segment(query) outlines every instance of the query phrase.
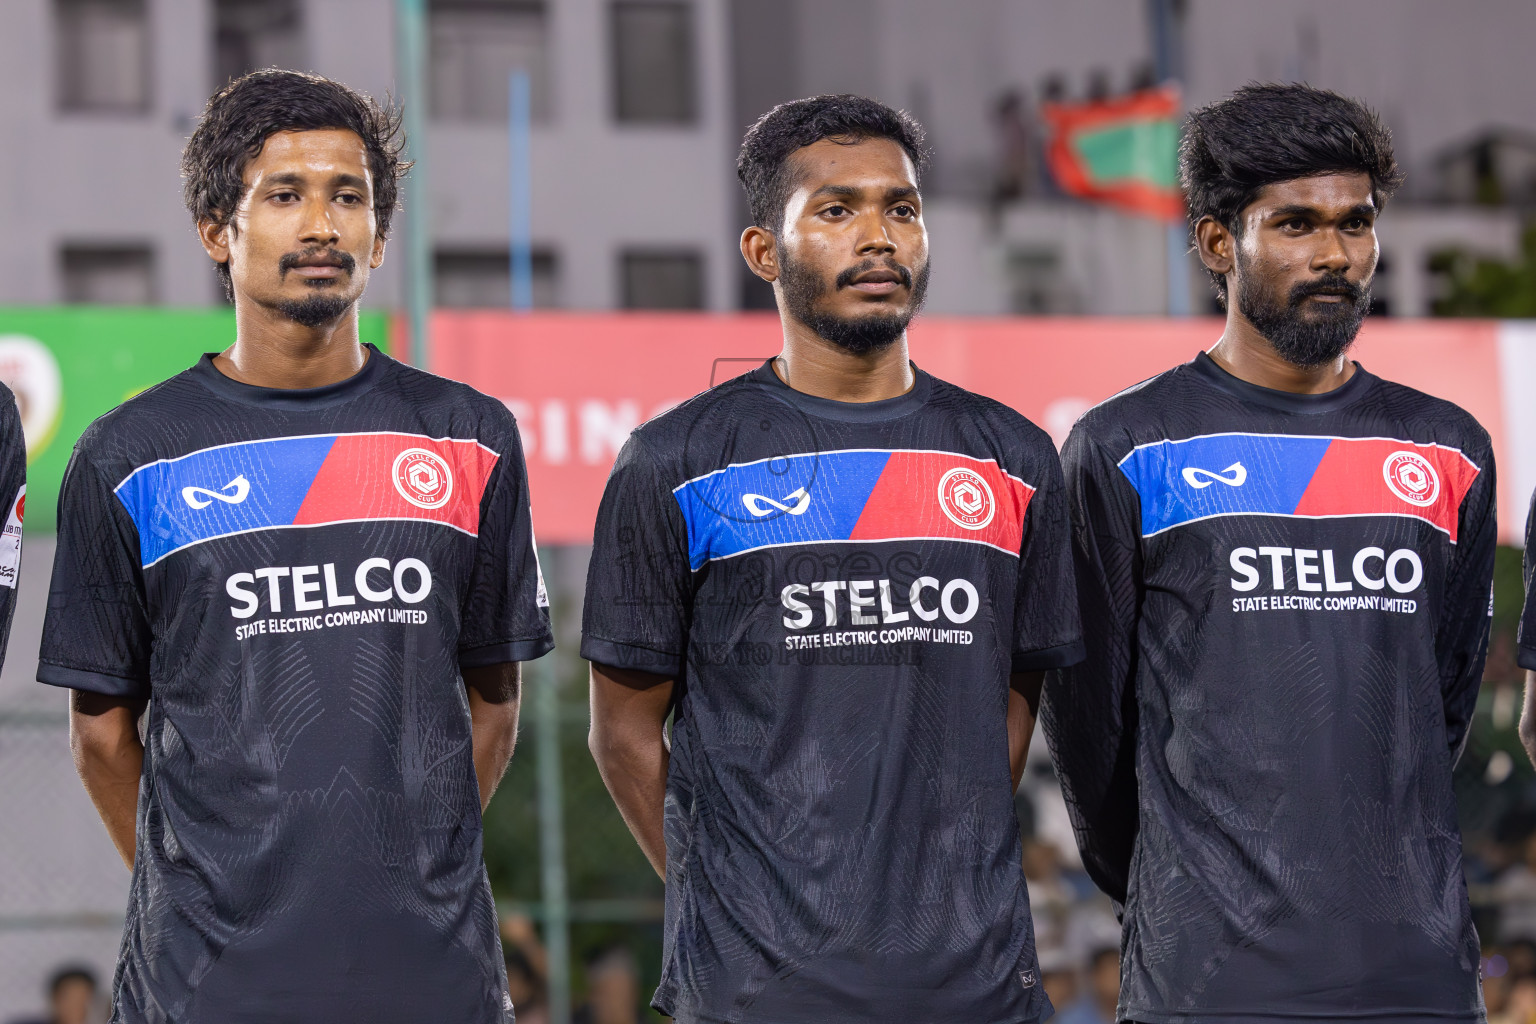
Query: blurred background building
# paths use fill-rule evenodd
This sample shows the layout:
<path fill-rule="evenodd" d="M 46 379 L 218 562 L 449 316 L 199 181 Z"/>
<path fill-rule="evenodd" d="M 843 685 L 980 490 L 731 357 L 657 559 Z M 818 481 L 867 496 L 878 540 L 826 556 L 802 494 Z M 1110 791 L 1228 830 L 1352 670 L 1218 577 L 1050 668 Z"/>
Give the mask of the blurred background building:
<path fill-rule="evenodd" d="M 776 102 L 819 92 L 861 91 L 910 110 L 928 126 L 937 157 L 926 188 L 936 266 L 930 309 L 935 313 L 1144 315 L 1168 310 L 1162 231 L 1148 220 L 1063 199 L 1045 166 L 1038 103 L 1112 97 L 1156 81 L 1155 11 L 1174 32 L 1169 48 L 1189 105 L 1208 103 L 1248 80 L 1300 79 L 1369 99 L 1393 127 L 1409 184 L 1383 230 L 1382 312 L 1411 316 L 1430 313 L 1437 290 L 1435 252 L 1457 246 L 1508 258 L 1518 250 L 1520 210 L 1536 202 L 1536 115 L 1524 45 L 1536 31 L 1536 7 L 1518 0 L 1478 0 L 1469 12 L 1428 0 L 1288 0 L 1266 3 L 1213 0 L 945 0 L 428 0 L 429 143 L 436 300 L 446 306 L 508 304 L 508 73 L 521 69 L 531 77 L 534 303 L 544 308 L 762 309 L 772 298 L 742 267 L 735 244 L 746 215 L 731 168 L 743 128 Z M 178 199 L 178 153 L 209 93 L 241 71 L 272 65 L 316 70 L 379 96 L 397 94 L 393 8 L 389 0 L 7 0 L 0 44 L 0 213 L 0 302 L 207 305 L 222 301 Z M 377 274 L 367 300 L 381 309 L 400 305 L 400 259 Z M 1210 301 L 1201 275 L 1188 272 L 1190 309 L 1205 312 Z"/>
<path fill-rule="evenodd" d="M 1393 128 L 1408 184 L 1379 228 L 1383 251 L 1376 312 L 1390 316 L 1536 316 L 1536 236 L 1525 233 L 1536 205 L 1535 5 L 1526 0 L 1072 0 L 426 0 L 428 195 L 406 190 L 406 203 L 427 205 L 432 297 L 438 307 L 505 308 L 512 298 L 508 75 L 525 72 L 531 89 L 532 305 L 558 310 L 758 310 L 772 307 L 771 292 L 743 269 L 736 243 L 747 214 L 732 168 L 743 129 L 775 103 L 819 92 L 863 92 L 912 111 L 928 128 L 936 157 L 924 189 L 935 271 L 928 306 L 932 314 L 1150 316 L 1211 311 L 1207 279 L 1160 221 L 1068 197 L 1048 166 L 1042 103 L 1104 102 L 1176 78 L 1186 107 L 1211 102 L 1250 80 L 1303 80 L 1368 100 Z M 76 305 L 218 308 L 224 301 L 180 200 L 179 154 L 209 94 L 234 76 L 267 65 L 313 70 L 380 97 L 402 94 L 393 0 L 2 0 L 0 30 L 0 308 Z M 32 683 L 53 545 L 28 532 L 20 608 L 0 686 L 0 776 L 6 780 L 0 843 L 0 1021 L 47 1006 L 50 971 L 79 960 L 110 977 L 128 881 L 69 765 L 61 695 Z M 612 808 L 586 755 L 583 667 L 575 655 L 585 552 L 573 546 L 548 555 L 561 649 L 549 669 L 558 689 L 574 979 L 584 1019 L 609 1024 L 650 992 L 659 960 L 659 886 Z M 1536 993 L 1536 795 L 1512 732 L 1520 682 L 1510 655 L 1509 594 L 1518 603 L 1518 554 L 1501 553 L 1498 630 L 1473 745 L 1457 776 L 1468 833 L 1469 878 L 1485 937 L 1491 1011 Z M 1082 874 L 1042 742 L 1018 801 L 1047 984 L 1082 1024 L 1112 1001 L 1114 921 Z M 552 974 L 545 938 L 533 744 L 526 741 L 487 819 L 487 864 L 508 918 L 503 932 L 521 1020 L 540 1020 Z M 396 253 L 375 276 L 365 302 L 377 312 L 405 305 L 404 262 Z"/>

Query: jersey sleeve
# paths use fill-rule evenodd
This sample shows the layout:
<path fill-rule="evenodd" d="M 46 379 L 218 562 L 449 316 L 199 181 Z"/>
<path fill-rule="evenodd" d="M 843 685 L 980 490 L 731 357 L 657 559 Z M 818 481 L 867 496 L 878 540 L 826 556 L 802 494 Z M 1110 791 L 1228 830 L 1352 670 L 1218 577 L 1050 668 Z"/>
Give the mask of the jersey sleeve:
<path fill-rule="evenodd" d="M 1492 616 L 1492 584 L 1497 537 L 1496 511 L 1497 497 L 1495 466 L 1491 448 L 1482 448 L 1482 468 L 1463 501 L 1459 516 L 1458 541 L 1448 568 L 1436 639 L 1436 649 L 1445 714 L 1447 740 L 1453 762 L 1458 759 L 1466 742 L 1483 673 Z"/>
<path fill-rule="evenodd" d="M 0 534 L 0 664 L 4 660 L 15 610 L 19 580 L 26 482 L 26 454 L 24 437 L 18 409 L 12 393 L 4 385 L 0 385 L 0 501 L 5 501 L 3 530 Z"/>
<path fill-rule="evenodd" d="M 41 647 L 37 680 L 52 685 L 122 697 L 149 698 L 152 634 L 148 624 L 138 531 L 108 482 L 88 456 L 78 445 L 66 470 L 59 499 L 57 545 Z"/>
<path fill-rule="evenodd" d="M 638 434 L 632 434 L 617 458 L 598 511 L 584 606 L 582 657 L 596 663 L 677 677 L 683 671 L 691 609 L 692 575 L 689 562 L 687 529 L 669 480 L 661 472 L 652 452 Z"/>
<path fill-rule="evenodd" d="M 458 648 L 460 666 L 465 668 L 538 659 L 555 647 L 549 618 L 547 593 L 537 556 L 526 467 L 517 427 L 510 413 L 502 410 L 506 422 L 497 425 L 495 446 L 501 453 L 483 500 L 473 570 L 462 613 Z"/>
<path fill-rule="evenodd" d="M 1083 662 L 1048 675 L 1041 710 L 1042 725 L 1058 773 L 1084 865 L 1095 883 L 1116 901 L 1124 902 L 1138 826 L 1138 803 L 1135 763 L 1137 709 L 1135 688 L 1137 629 L 1142 594 L 1138 497 L 1113 460 L 1080 424 L 1069 438 L 1062 455 L 1066 492 L 1072 520 L 1071 547 L 1086 650 Z"/>
<path fill-rule="evenodd" d="M 1011 670 L 1015 672 L 1040 671 L 1074 665 L 1082 660 L 1084 651 L 1070 546 L 1070 516 L 1060 463 L 1055 451 L 1046 444 L 1034 493 L 1027 508 L 1019 560 Z"/>
<path fill-rule="evenodd" d="M 1525 589 L 1525 596 L 1517 634 L 1517 662 L 1523 668 L 1536 671 L 1536 492 L 1533 492 L 1526 523 L 1523 569 Z"/>

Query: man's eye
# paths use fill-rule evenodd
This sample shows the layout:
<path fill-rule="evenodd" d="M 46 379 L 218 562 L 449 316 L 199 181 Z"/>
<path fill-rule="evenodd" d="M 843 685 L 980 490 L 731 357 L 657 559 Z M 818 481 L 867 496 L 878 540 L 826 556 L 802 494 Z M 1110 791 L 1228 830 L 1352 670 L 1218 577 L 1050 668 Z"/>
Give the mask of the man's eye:
<path fill-rule="evenodd" d="M 896 216 L 903 217 L 915 216 L 915 210 L 910 205 L 902 204 L 894 208 L 893 212 Z"/>
<path fill-rule="evenodd" d="M 297 194 L 292 192 L 281 192 L 273 194 L 272 199 L 279 202 L 286 202 L 298 200 Z"/>
<path fill-rule="evenodd" d="M 337 196 L 337 200 L 348 205 L 355 205 L 361 202 L 361 197 L 354 194 L 342 194 Z"/>
<path fill-rule="evenodd" d="M 826 213 L 831 216 L 839 216 L 846 212 L 846 208 L 841 205 L 832 205 L 826 209 Z"/>

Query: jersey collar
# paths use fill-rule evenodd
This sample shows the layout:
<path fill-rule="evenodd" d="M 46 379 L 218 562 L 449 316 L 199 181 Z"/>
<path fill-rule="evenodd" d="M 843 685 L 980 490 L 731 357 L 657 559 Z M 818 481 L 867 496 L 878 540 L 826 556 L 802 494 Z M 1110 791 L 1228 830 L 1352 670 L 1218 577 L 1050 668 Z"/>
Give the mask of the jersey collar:
<path fill-rule="evenodd" d="M 1189 365 L 1194 373 L 1210 384 L 1242 401 L 1294 414 L 1320 414 L 1340 409 L 1358 400 L 1373 386 L 1377 378 L 1356 362 L 1356 372 L 1341 386 L 1331 391 L 1318 394 L 1301 394 L 1262 387 L 1243 380 L 1227 372 L 1206 353 L 1201 351 Z"/>
<path fill-rule="evenodd" d="M 315 388 L 295 389 L 265 388 L 237 381 L 221 373 L 213 364 L 214 353 L 206 353 L 189 372 L 192 377 L 215 394 L 244 404 L 276 409 L 299 410 L 323 408 L 349 401 L 373 387 L 394 361 L 379 351 L 374 345 L 364 343 L 369 355 L 362 369 L 350 377 L 336 383 Z"/>
<path fill-rule="evenodd" d="M 932 377 L 912 363 L 915 380 L 914 386 L 904 394 L 888 399 L 869 402 L 845 402 L 809 395 L 791 388 L 780 379 L 773 369 L 773 360 L 769 359 L 758 368 L 745 375 L 747 379 L 767 388 L 806 414 L 826 419 L 850 422 L 878 422 L 902 417 L 918 409 L 927 401 L 932 389 Z"/>

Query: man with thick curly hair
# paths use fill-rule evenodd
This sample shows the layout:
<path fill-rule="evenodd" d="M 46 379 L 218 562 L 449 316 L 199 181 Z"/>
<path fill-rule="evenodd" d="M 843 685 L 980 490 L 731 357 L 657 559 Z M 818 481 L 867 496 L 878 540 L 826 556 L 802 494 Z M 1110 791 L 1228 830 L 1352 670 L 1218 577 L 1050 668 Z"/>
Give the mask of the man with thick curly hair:
<path fill-rule="evenodd" d="M 236 309 L 234 344 L 97 420 L 77 444 L 60 496 L 58 546 L 38 679 L 72 690 L 72 738 L 82 778 L 133 878 L 113 997 L 115 1023 L 320 1022 L 508 1024 L 512 1017 L 481 846 L 481 814 L 510 757 L 516 733 L 520 663 L 553 647 L 533 543 L 526 476 L 516 425 L 501 402 L 398 363 L 358 338 L 357 303 L 383 255 L 403 164 L 398 116 L 336 82 L 292 72 L 261 71 L 235 81 L 214 96 L 183 157 L 187 204 Z"/>

